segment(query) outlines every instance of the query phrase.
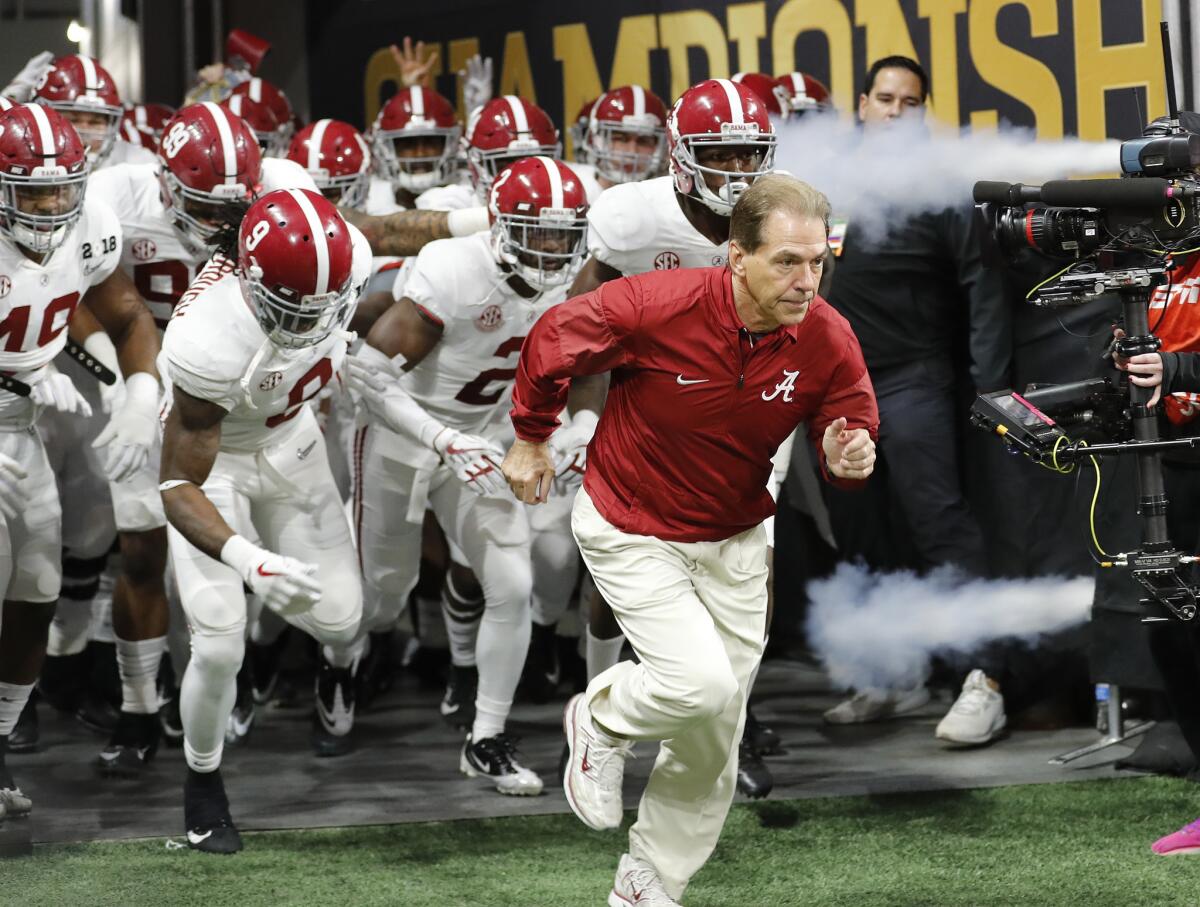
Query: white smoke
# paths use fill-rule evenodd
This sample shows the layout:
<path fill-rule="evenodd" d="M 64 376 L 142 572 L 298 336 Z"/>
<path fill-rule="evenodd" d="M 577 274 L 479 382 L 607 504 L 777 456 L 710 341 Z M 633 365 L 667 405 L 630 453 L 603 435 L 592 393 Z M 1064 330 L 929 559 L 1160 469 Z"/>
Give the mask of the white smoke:
<path fill-rule="evenodd" d="M 899 120 L 887 127 L 864 130 L 841 117 L 808 117 L 780 125 L 775 167 L 789 172 L 826 193 L 836 216 L 846 218 L 869 241 L 880 238 L 905 217 L 972 204 L 972 185 L 980 179 L 1033 184 L 1075 176 L 1115 175 L 1119 172 L 1119 141 L 1089 142 L 1080 140 L 1038 141 L 1032 131 L 1014 128 L 972 131 Z"/>
<path fill-rule="evenodd" d="M 928 678 L 931 656 L 967 655 L 996 640 L 1017 638 L 1029 642 L 1088 620 L 1095 581 L 1089 577 L 1010 580 L 969 579 L 949 568 L 941 568 L 921 577 L 909 572 L 875 574 L 861 566 L 842 563 L 831 577 L 809 583 L 808 641 L 825 666 L 835 688 L 910 689 Z"/>

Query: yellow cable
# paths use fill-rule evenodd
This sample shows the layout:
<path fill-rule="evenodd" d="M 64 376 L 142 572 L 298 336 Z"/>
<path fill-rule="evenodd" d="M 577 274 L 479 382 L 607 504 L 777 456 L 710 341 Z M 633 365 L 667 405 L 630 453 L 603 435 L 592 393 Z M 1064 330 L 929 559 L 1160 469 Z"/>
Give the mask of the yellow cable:
<path fill-rule="evenodd" d="M 1027 294 L 1025 298 L 1030 299 L 1044 286 L 1057 278 L 1074 266 L 1078 262 L 1072 262 L 1062 269 L 1034 286 Z"/>
<path fill-rule="evenodd" d="M 1089 522 L 1092 540 L 1097 551 L 1102 555 L 1109 558 L 1110 556 L 1099 543 L 1096 531 L 1095 520 L 1095 514 L 1101 482 L 1101 471 L 1098 461 L 1094 455 L 1089 457 L 1094 468 L 1096 480 L 1089 513 Z M 1086 446 L 1086 442 L 1081 442 L 1081 446 Z"/>

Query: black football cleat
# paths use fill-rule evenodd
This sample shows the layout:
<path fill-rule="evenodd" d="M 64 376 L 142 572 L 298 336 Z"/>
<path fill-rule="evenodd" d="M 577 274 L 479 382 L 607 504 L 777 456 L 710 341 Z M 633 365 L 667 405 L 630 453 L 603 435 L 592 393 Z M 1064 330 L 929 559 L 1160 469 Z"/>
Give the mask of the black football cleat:
<path fill-rule="evenodd" d="M 39 695 L 36 687 L 31 693 L 14 727 L 9 736 L 8 745 L 8 751 L 12 753 L 31 753 L 37 751 L 40 741 L 40 727 L 37 703 Z"/>
<path fill-rule="evenodd" d="M 466 667 L 451 665 L 444 695 L 439 707 L 443 719 L 452 727 L 460 729 L 469 729 L 473 725 L 475 714 L 474 704 L 477 690 L 478 678 L 477 668 L 473 666 Z"/>
<path fill-rule="evenodd" d="M 781 739 L 776 731 L 759 721 L 752 710 L 748 706 L 742 739 L 747 742 L 755 752 L 761 756 L 777 755 L 783 752 Z"/>
<path fill-rule="evenodd" d="M 121 711 L 117 725 L 108 744 L 97 756 L 96 766 L 101 775 L 108 777 L 139 778 L 156 755 L 162 732 L 158 714 L 138 714 Z"/>
<path fill-rule="evenodd" d="M 555 697 L 561 676 L 558 656 L 555 627 L 538 624 L 535 620 L 532 624 L 531 638 L 520 686 L 521 696 L 535 704 L 545 704 Z"/>
<path fill-rule="evenodd" d="M 539 775 L 517 762 L 515 740 L 504 733 L 474 742 L 469 734 L 464 744 L 460 759 L 460 770 L 469 777 L 487 777 L 499 793 L 511 796 L 536 796 L 542 793 L 543 783 Z"/>
<path fill-rule="evenodd" d="M 737 787 L 740 792 L 751 799 L 762 799 L 769 795 L 773 787 L 774 779 L 769 769 L 758 754 L 743 740 L 739 748 L 739 759 L 737 775 Z"/>
<path fill-rule="evenodd" d="M 247 743 L 256 718 L 256 699 L 254 693 L 253 670 L 248 656 L 243 661 L 236 677 L 236 686 L 235 703 L 227 722 L 225 734 L 225 745 L 230 746 L 238 746 Z"/>
<path fill-rule="evenodd" d="M 208 853 L 227 855 L 239 852 L 243 847 L 242 840 L 230 814 L 228 801 L 219 770 L 208 773 L 200 773 L 188 768 L 184 792 L 185 832 L 189 848 Z"/>
<path fill-rule="evenodd" d="M 356 708 L 361 711 L 369 707 L 376 698 L 385 694 L 391 690 L 399 666 L 395 651 L 395 646 L 392 631 L 370 632 L 368 653 L 361 663 L 356 675 Z"/>
<path fill-rule="evenodd" d="M 331 665 L 322 656 L 318 670 L 311 740 L 314 752 L 319 757 L 332 757 L 344 755 L 352 749 L 352 732 L 355 714 L 355 673 L 352 667 L 338 668 Z"/>

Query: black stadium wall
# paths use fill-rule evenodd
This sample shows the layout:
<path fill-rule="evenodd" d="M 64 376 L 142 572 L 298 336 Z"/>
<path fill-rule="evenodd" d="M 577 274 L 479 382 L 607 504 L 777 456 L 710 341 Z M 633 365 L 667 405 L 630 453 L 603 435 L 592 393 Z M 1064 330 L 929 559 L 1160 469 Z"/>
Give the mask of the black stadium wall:
<path fill-rule="evenodd" d="M 839 109 L 852 111 L 867 63 L 889 53 L 915 56 L 931 71 L 933 116 L 944 122 L 982 127 L 1004 122 L 1034 128 L 1040 137 L 1124 138 L 1166 109 L 1158 23 L 1163 5 L 1155 0 L 799 0 L 727 3 L 566 0 L 498 3 L 481 0 L 444 0 L 431 4 L 377 0 L 348 0 L 335 4 L 306 4 L 311 113 L 367 126 L 397 85 L 388 46 L 408 34 L 438 48 L 440 55 L 436 88 L 462 105 L 456 70 L 476 51 L 494 59 L 498 92 L 522 94 L 545 108 L 560 126 L 605 88 L 628 83 L 646 84 L 668 102 L 695 81 L 751 69 L 777 74 L 799 68 L 828 83 Z M 1185 34 L 1182 61 L 1192 60 Z"/>

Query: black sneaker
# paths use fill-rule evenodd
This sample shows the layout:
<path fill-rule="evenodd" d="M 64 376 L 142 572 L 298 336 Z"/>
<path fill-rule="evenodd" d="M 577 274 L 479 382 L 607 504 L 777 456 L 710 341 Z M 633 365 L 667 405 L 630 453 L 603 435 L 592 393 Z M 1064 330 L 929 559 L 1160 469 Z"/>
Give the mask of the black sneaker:
<path fill-rule="evenodd" d="M 520 691 L 524 698 L 535 704 L 545 704 L 555 697 L 561 676 L 555 630 L 554 626 L 545 626 L 533 621 L 529 648 L 520 685 Z"/>
<path fill-rule="evenodd" d="M 235 704 L 227 722 L 225 733 L 225 744 L 229 746 L 238 746 L 246 743 L 251 732 L 256 716 L 252 669 L 249 658 L 244 658 L 236 678 L 236 687 Z"/>
<path fill-rule="evenodd" d="M 772 774 L 762 759 L 749 745 L 744 738 L 739 747 L 739 759 L 737 775 L 737 789 L 746 796 L 752 799 L 763 799 L 771 792 L 774 782 Z"/>
<path fill-rule="evenodd" d="M 31 812 L 32 804 L 30 798 L 24 794 L 16 784 L 11 773 L 5 764 L 4 757 L 9 748 L 8 743 L 8 737 L 0 737 L 0 815 L 10 818 L 19 818 L 27 815 Z"/>
<path fill-rule="evenodd" d="M 477 690 L 478 678 L 477 668 L 473 666 L 462 667 L 451 665 L 443 698 L 439 707 L 441 715 L 450 726 L 461 729 L 469 729 L 474 722 L 475 712 L 474 704 Z"/>
<path fill-rule="evenodd" d="M 162 690 L 159 710 L 157 716 L 160 724 L 162 741 L 167 747 L 176 748 L 183 746 L 184 732 L 180 712 L 180 691 L 178 687 Z"/>
<path fill-rule="evenodd" d="M 219 770 L 209 773 L 200 773 L 188 768 L 184 794 L 185 828 L 188 846 L 193 849 L 215 854 L 233 854 L 243 849 L 241 837 L 231 818 L 228 801 Z"/>
<path fill-rule="evenodd" d="M 395 646 L 392 632 L 388 630 L 369 634 L 369 646 L 368 653 L 357 672 L 356 681 L 357 708 L 363 711 L 378 697 L 384 695 L 392 688 L 398 666 L 395 651 Z"/>
<path fill-rule="evenodd" d="M 101 774 L 110 777 L 137 778 L 142 775 L 157 751 L 161 730 L 158 714 L 138 714 L 122 711 L 112 737 L 107 745 L 98 755 L 96 765 Z"/>
<path fill-rule="evenodd" d="M 8 751 L 14 753 L 28 753 L 35 752 L 38 748 L 40 740 L 40 730 L 37 706 L 38 692 L 36 687 L 31 693 L 14 727 L 9 736 L 8 745 Z"/>
<path fill-rule="evenodd" d="M 748 706 L 742 741 L 748 742 L 753 751 L 762 756 L 779 754 L 783 752 L 781 739 L 776 731 L 760 722 Z"/>
<path fill-rule="evenodd" d="M 352 733 L 355 710 L 355 673 L 353 668 L 338 668 L 331 665 L 322 657 L 316 681 L 315 709 L 311 736 L 314 752 L 319 757 L 330 757 L 344 755 L 352 749 Z"/>
<path fill-rule="evenodd" d="M 537 774 L 519 764 L 516 758 L 515 739 L 503 734 L 474 741 L 468 735 L 460 755 L 460 770 L 470 778 L 485 776 L 491 780 L 499 793 L 512 796 L 537 796 L 543 791 L 543 782 Z"/>
<path fill-rule="evenodd" d="M 282 656 L 289 640 L 289 627 L 284 630 L 274 642 L 267 644 L 259 644 L 248 640 L 245 659 L 249 664 L 249 672 L 254 703 L 260 706 L 270 702 L 275 692 L 280 675 Z"/>

